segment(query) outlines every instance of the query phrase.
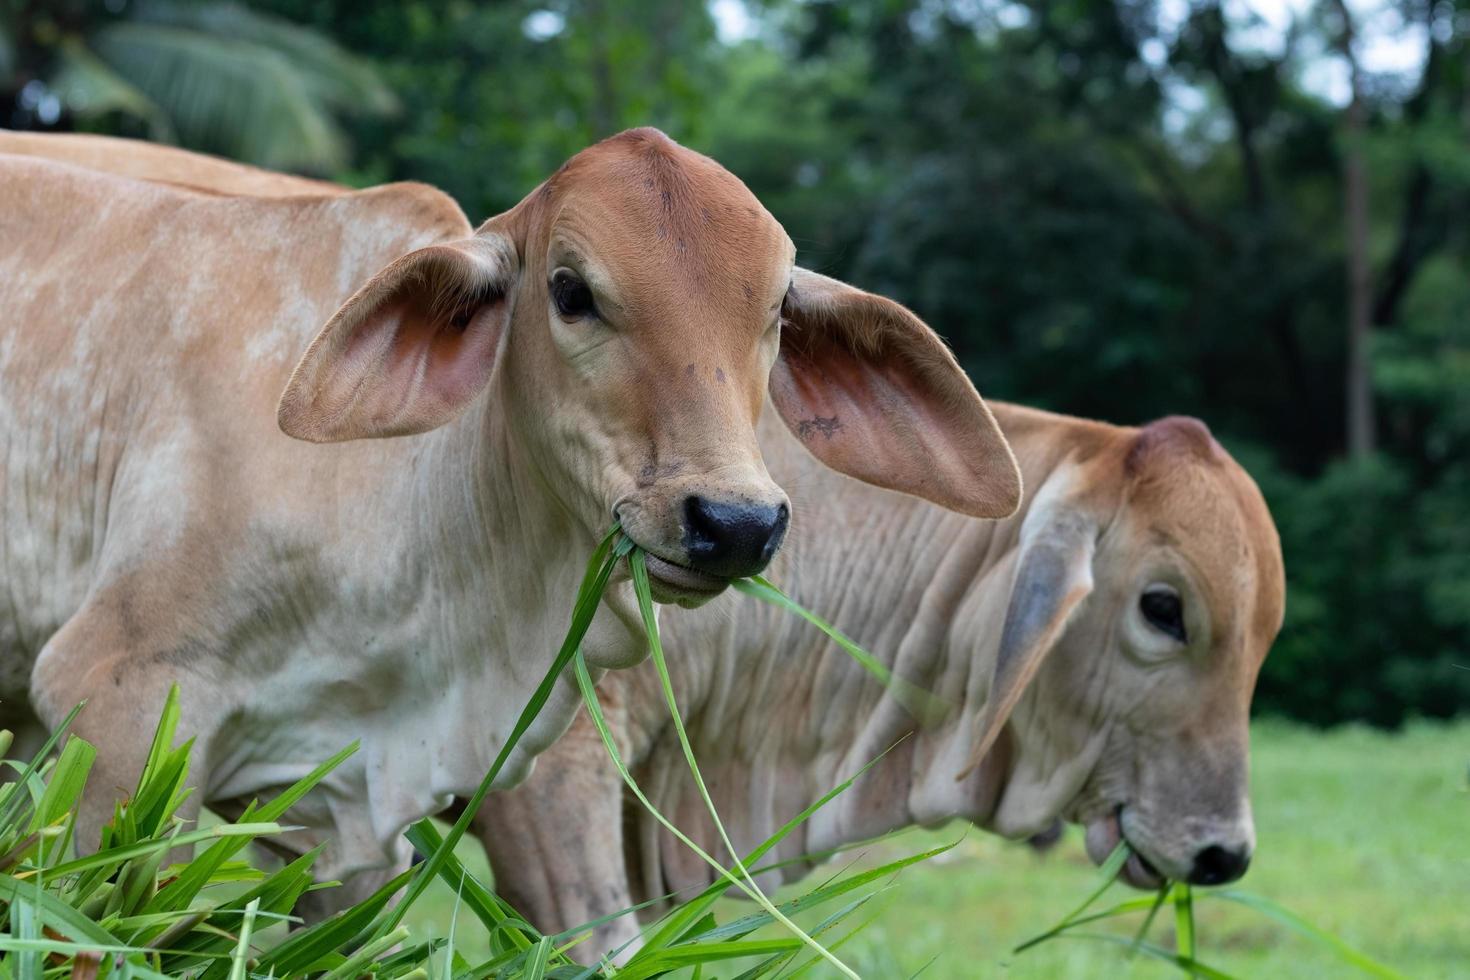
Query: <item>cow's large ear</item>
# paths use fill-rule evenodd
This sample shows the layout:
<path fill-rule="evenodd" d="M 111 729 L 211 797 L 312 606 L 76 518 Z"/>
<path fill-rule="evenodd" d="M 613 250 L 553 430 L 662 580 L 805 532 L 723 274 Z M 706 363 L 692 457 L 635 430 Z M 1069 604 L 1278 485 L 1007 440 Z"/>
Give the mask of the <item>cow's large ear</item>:
<path fill-rule="evenodd" d="M 990 751 L 1009 717 L 1048 654 L 1062 636 L 1071 614 L 1093 589 L 1092 565 L 1098 531 L 1092 519 L 1073 507 L 1051 506 L 1038 500 L 1022 527 L 1018 565 L 984 708 L 978 726 L 981 734 L 965 769 L 957 778 L 965 779 Z"/>
<path fill-rule="evenodd" d="M 514 243 L 499 233 L 482 232 L 468 239 L 433 245 L 409 253 L 383 269 L 345 303 L 318 334 L 298 364 L 278 405 L 278 423 L 285 434 L 315 443 L 403 435 L 431 430 L 455 417 L 488 383 L 510 316 L 518 263 Z"/>
<path fill-rule="evenodd" d="M 898 303 L 798 267 L 784 305 L 781 352 L 771 376 L 771 398 L 786 424 L 816 457 L 832 468 L 879 486 L 912 494 L 973 517 L 997 518 L 1011 515 L 1019 505 L 1022 484 L 1016 462 L 995 420 L 943 341 L 915 315 Z"/>

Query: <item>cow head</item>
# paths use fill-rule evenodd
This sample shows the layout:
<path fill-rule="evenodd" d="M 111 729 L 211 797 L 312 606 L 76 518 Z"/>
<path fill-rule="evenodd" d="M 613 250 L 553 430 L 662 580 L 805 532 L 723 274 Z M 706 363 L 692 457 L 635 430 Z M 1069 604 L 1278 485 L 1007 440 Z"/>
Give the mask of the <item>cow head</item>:
<path fill-rule="evenodd" d="M 983 822 L 1009 837 L 1042 833 L 1059 815 L 1085 825 L 1088 852 L 1099 863 L 1123 839 L 1134 849 L 1123 876 L 1139 887 L 1154 887 L 1164 878 L 1214 885 L 1243 875 L 1255 844 L 1247 787 L 1249 705 L 1257 674 L 1283 619 L 1284 579 L 1279 540 L 1264 501 L 1251 479 L 1195 419 L 1169 418 L 1153 423 L 1104 453 L 1058 470 L 1038 491 L 1023 523 L 1016 576 L 981 718 L 978 758 L 996 745 L 988 778 L 968 774 L 988 788 Z"/>
<path fill-rule="evenodd" d="M 300 439 L 327 441 L 417 433 L 443 425 L 480 397 L 498 374 L 500 396 L 487 400 L 527 463 L 542 476 L 539 486 L 595 534 L 616 518 L 647 555 L 656 598 L 693 605 L 718 594 L 732 578 L 760 572 L 780 545 L 788 523 L 789 500 L 767 473 L 753 430 L 768 395 L 785 421 L 817 458 L 846 473 L 977 516 L 1004 516 L 1019 504 L 1019 475 L 998 426 L 940 339 L 898 304 L 793 266 L 794 248 L 782 228 L 732 173 L 652 130 L 633 130 L 580 152 L 516 208 L 487 222 L 468 240 L 433 245 L 399 258 L 348 301 L 308 349 L 280 403 L 280 427 Z"/>

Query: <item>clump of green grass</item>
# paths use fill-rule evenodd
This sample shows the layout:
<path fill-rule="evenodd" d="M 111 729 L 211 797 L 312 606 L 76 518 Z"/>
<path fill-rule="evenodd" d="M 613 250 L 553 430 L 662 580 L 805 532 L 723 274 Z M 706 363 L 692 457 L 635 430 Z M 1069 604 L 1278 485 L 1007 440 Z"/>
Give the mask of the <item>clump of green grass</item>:
<path fill-rule="evenodd" d="M 74 735 L 55 753 L 78 708 L 27 764 L 10 763 L 18 778 L 0 787 L 0 976 L 95 978 L 189 977 L 199 980 L 243 980 L 247 977 L 398 978 L 507 978 L 593 977 L 613 974 L 612 967 L 581 968 L 566 956 L 601 920 L 555 936 L 542 935 L 459 862 L 453 850 L 514 748 L 541 709 L 562 672 L 572 666 L 618 768 L 647 804 L 615 750 L 579 648 L 618 561 L 628 560 L 650 644 L 695 780 L 709 802 L 672 695 L 642 556 L 614 527 L 593 555 L 574 604 L 567 637 L 461 818 L 442 836 L 431 821 L 420 821 L 406 832 L 411 844 L 428 857 L 363 902 L 320 922 L 285 933 L 295 903 L 313 883 L 311 872 L 319 847 L 269 874 L 238 859 L 246 844 L 293 829 L 278 822 L 287 810 L 357 749 L 350 745 L 266 805 L 251 803 L 237 822 L 194 831 L 179 810 L 187 799 L 189 742 L 173 745 L 180 715 L 176 689 L 167 698 L 138 786 L 127 800 L 118 804 L 94 854 L 71 859 L 80 799 L 96 753 L 94 747 Z M 831 951 L 847 934 L 825 945 L 816 937 L 834 934 L 871 899 L 873 884 L 945 847 L 831 881 L 796 899 L 775 904 L 756 887 L 750 867 L 819 808 L 852 784 L 851 778 L 727 870 L 706 853 L 721 880 L 665 916 L 616 976 L 630 980 L 737 958 L 759 958 L 742 976 L 756 978 L 824 960 L 853 977 Z M 491 959 L 471 965 L 441 937 L 413 944 L 402 919 L 436 876 L 448 882 L 458 896 L 455 909 L 477 917 L 490 937 Z M 711 909 L 731 884 L 755 899 L 761 910 L 721 926 Z M 809 931 L 795 924 L 791 916 L 836 905 Z M 772 922 L 786 927 L 791 937 L 761 938 L 752 935 Z M 190 860 L 168 865 L 169 855 L 194 844 L 201 848 Z M 730 854 L 736 854 L 711 803 L 710 809 Z M 10 733 L 0 733 L 0 754 L 9 746 Z M 813 955 L 804 963 L 795 962 L 805 948 Z"/>
<path fill-rule="evenodd" d="M 754 876 L 782 864 L 758 865 L 771 849 L 874 765 L 874 759 L 743 857 L 736 852 L 707 792 L 678 710 L 654 614 L 644 557 L 614 526 L 595 550 L 577 594 L 567 636 L 485 777 L 452 827 L 442 835 L 429 819 L 411 826 L 405 836 L 426 858 L 358 905 L 288 934 L 280 927 L 307 888 L 319 847 L 269 874 L 238 859 L 246 844 L 291 829 L 278 823 L 287 810 L 357 749 L 351 744 L 266 805 L 250 804 L 237 822 L 191 831 L 178 811 L 187 798 L 189 742 L 173 746 L 179 715 L 176 689 L 167 698 L 137 789 L 115 811 L 93 855 L 70 858 L 80 800 L 96 750 L 74 735 L 53 755 L 76 710 L 28 763 L 8 763 L 18 778 L 0 787 L 0 978 L 184 978 L 210 980 L 282 977 L 476 980 L 489 977 L 524 980 L 612 977 L 643 980 L 690 967 L 698 979 L 706 965 L 754 959 L 739 980 L 799 975 L 824 962 L 849 978 L 857 975 L 834 952 L 872 919 L 859 915 L 898 871 L 948 850 L 952 844 L 913 854 L 872 869 L 834 876 L 798 897 L 776 904 L 757 887 Z M 716 870 L 716 883 L 668 911 L 646 931 L 640 946 L 621 967 L 611 967 L 612 950 L 594 967 L 579 966 L 566 954 L 598 926 L 635 908 L 553 935 L 542 935 L 460 862 L 453 851 L 511 753 L 569 667 L 577 679 L 588 712 L 622 778 L 653 816 Z M 623 763 L 602 713 L 580 646 L 617 566 L 627 560 L 652 657 L 692 776 L 733 863 L 727 867 L 698 847 L 648 800 Z M 1086 938 L 1128 945 L 1131 950 L 1166 960 L 1190 975 L 1220 980 L 1228 975 L 1201 962 L 1196 951 L 1193 892 L 1187 885 L 1167 883 L 1155 896 L 1128 900 L 1101 911 L 1089 911 L 1112 885 L 1129 853 L 1123 844 L 1104 863 L 1098 888 L 1058 925 L 1016 948 L 1018 953 L 1057 938 Z M 446 937 L 414 942 L 402 919 L 437 876 L 456 893 L 454 913 L 473 915 L 486 929 L 491 956 L 470 964 Z M 937 718 L 947 706 L 892 673 L 854 642 L 759 577 L 735 583 L 736 589 L 801 616 L 821 629 L 923 721 Z M 1377 977 L 1400 976 L 1264 898 L 1222 889 L 1202 896 L 1246 905 L 1334 949 L 1344 960 Z M 1146 915 L 1134 939 L 1075 931 L 1090 922 L 1140 912 Z M 759 910 L 720 925 L 714 904 L 732 886 L 756 902 Z M 1149 943 L 1146 936 L 1164 904 L 1175 910 L 1175 950 Z M 170 853 L 195 844 L 200 849 L 188 862 L 166 864 Z M 824 916 L 807 928 L 793 920 L 820 911 Z M 786 936 L 756 935 L 772 923 L 783 927 Z M 9 745 L 10 733 L 0 732 L 0 755 Z"/>

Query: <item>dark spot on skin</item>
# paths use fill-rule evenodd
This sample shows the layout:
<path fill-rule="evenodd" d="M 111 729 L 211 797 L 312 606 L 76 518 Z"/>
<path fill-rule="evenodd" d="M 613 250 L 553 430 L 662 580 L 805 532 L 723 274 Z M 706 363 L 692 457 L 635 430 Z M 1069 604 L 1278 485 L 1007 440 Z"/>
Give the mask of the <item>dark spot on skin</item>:
<path fill-rule="evenodd" d="M 712 214 L 708 208 L 702 208 L 701 213 L 702 219 L 704 223 L 708 224 L 712 222 Z"/>
<path fill-rule="evenodd" d="M 691 362 L 686 367 L 684 373 L 686 378 L 693 380 L 696 375 L 696 365 Z"/>
<path fill-rule="evenodd" d="M 666 212 L 672 209 L 672 196 L 669 190 L 665 189 L 660 194 L 662 205 Z"/>
<path fill-rule="evenodd" d="M 641 468 L 636 481 L 638 488 L 644 489 L 663 479 L 672 478 L 682 472 L 684 464 L 676 461 L 661 465 L 654 461 L 650 461 Z"/>
<path fill-rule="evenodd" d="M 715 376 L 717 382 L 724 384 L 726 380 L 726 377 L 722 369 L 716 367 Z"/>
<path fill-rule="evenodd" d="M 837 431 L 844 427 L 836 416 L 828 417 L 814 416 L 814 417 L 800 421 L 797 428 L 797 435 L 804 440 L 809 440 L 819 433 L 829 441 Z"/>
<path fill-rule="evenodd" d="M 686 242 L 681 238 L 676 241 L 676 250 L 681 255 L 685 254 L 686 250 Z"/>
<path fill-rule="evenodd" d="M 743 294 L 746 299 L 752 299 L 754 295 L 754 292 L 752 288 L 749 284 L 742 284 L 742 290 Z"/>
<path fill-rule="evenodd" d="M 646 188 L 651 189 L 655 186 L 655 181 L 651 178 L 645 178 L 644 183 Z"/>

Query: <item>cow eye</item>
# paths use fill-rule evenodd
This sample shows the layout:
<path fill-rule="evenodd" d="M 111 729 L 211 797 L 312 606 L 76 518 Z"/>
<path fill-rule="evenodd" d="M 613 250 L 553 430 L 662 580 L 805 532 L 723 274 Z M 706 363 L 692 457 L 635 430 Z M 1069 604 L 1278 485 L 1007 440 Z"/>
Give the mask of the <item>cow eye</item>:
<path fill-rule="evenodd" d="M 1140 610 L 1145 619 L 1154 627 L 1182 643 L 1187 643 L 1187 635 L 1183 619 L 1182 600 L 1173 590 L 1151 589 L 1143 593 L 1140 599 Z"/>
<path fill-rule="evenodd" d="M 555 273 L 549 286 L 552 298 L 560 315 L 567 319 L 574 319 L 588 315 L 597 316 L 592 293 L 586 282 L 568 270 L 562 268 Z"/>

